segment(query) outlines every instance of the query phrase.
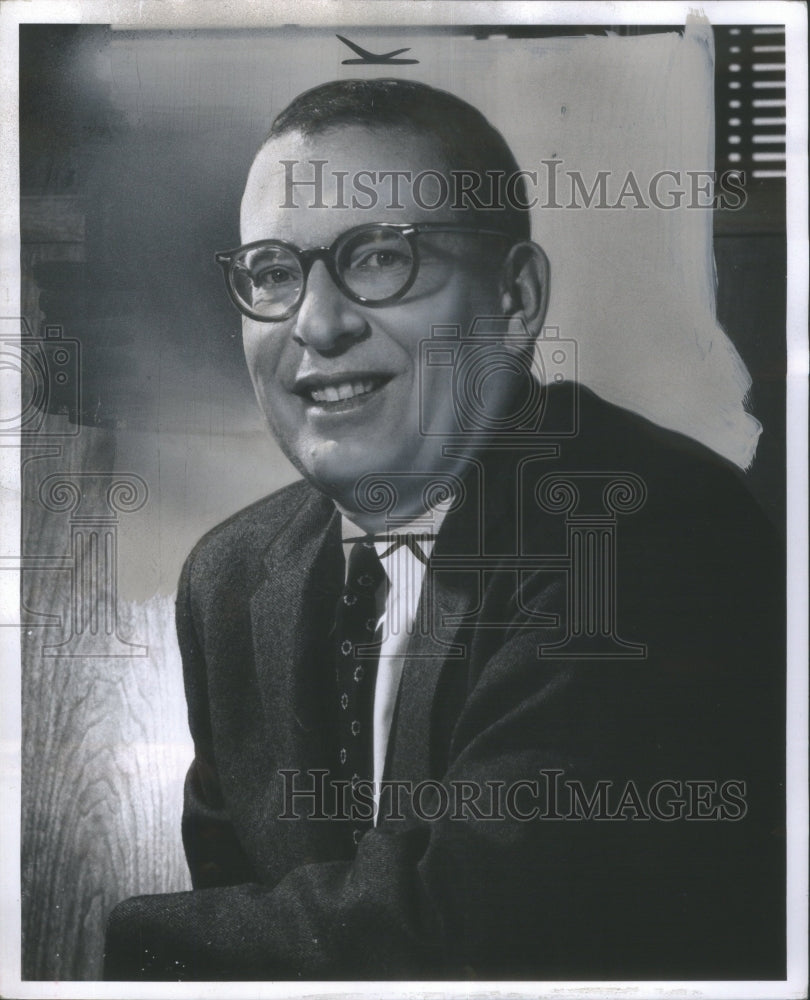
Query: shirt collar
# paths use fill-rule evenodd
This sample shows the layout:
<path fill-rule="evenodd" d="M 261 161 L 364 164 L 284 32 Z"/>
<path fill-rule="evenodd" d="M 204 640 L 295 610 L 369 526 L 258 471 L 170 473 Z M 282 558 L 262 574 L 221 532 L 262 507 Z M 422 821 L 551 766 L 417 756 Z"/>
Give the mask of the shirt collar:
<path fill-rule="evenodd" d="M 426 562 L 430 557 L 435 545 L 435 541 L 452 501 L 430 509 L 424 514 L 403 525 L 395 527 L 374 536 L 374 544 L 379 558 L 383 561 L 403 549 L 412 553 L 414 558 L 418 558 L 411 548 L 399 541 L 409 535 L 415 536 L 432 535 L 430 538 L 420 537 L 413 538 L 412 545 L 420 550 Z M 341 512 L 342 538 L 345 546 L 368 535 Z"/>

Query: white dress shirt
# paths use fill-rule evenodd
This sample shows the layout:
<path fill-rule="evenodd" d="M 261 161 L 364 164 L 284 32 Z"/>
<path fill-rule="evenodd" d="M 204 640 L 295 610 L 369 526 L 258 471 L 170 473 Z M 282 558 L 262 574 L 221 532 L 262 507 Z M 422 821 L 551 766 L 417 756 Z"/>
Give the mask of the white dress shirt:
<path fill-rule="evenodd" d="M 388 579 L 389 585 L 378 623 L 383 628 L 375 688 L 373 714 L 373 770 L 375 813 L 375 825 L 393 714 L 409 641 L 413 633 L 426 567 L 435 543 L 435 538 L 413 541 L 424 556 L 424 562 L 405 544 L 396 545 L 396 538 L 408 534 L 438 534 L 449 504 L 436 508 L 407 524 L 391 530 L 375 541 L 375 548 Z M 353 542 L 366 534 L 342 514 L 342 534 L 347 567 Z"/>

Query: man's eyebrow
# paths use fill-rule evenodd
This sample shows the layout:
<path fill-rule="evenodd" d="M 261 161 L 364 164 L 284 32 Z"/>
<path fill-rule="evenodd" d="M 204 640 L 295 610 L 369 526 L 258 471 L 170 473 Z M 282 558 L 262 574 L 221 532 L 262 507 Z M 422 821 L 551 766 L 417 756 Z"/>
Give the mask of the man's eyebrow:
<path fill-rule="evenodd" d="M 272 239 L 269 239 L 261 241 L 261 245 L 253 247 L 248 251 L 247 256 L 250 256 L 254 254 L 270 254 L 283 252 L 283 247 L 278 245 L 278 241 Z"/>

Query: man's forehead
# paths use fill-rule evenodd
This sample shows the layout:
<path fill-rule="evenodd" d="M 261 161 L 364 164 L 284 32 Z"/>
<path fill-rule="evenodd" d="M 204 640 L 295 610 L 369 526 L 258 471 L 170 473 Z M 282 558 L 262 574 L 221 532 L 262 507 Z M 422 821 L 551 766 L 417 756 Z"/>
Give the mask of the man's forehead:
<path fill-rule="evenodd" d="M 258 153 L 250 170 L 243 199 L 241 220 L 244 241 L 265 237 L 269 226 L 281 239 L 302 227 L 318 226 L 324 233 L 376 221 L 402 222 L 450 220 L 457 215 L 445 193 L 449 171 L 438 137 L 396 129 L 388 130 L 347 125 L 307 136 L 295 131 L 271 138 Z M 309 218 L 314 212 L 322 218 Z"/>
<path fill-rule="evenodd" d="M 447 172 L 447 163 L 440 138 L 432 133 L 415 131 L 404 127 L 370 127 L 357 124 L 347 124 L 305 134 L 295 130 L 268 139 L 254 159 L 250 174 L 283 174 L 283 161 L 299 158 L 326 159 L 332 168 L 339 169 L 341 165 L 370 170 L 409 170 L 432 169 Z"/>

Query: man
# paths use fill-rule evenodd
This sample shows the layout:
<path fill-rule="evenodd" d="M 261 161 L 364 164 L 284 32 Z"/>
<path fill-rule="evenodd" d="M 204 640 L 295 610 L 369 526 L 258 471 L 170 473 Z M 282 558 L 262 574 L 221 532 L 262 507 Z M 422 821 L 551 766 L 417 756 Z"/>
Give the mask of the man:
<path fill-rule="evenodd" d="M 183 569 L 176 610 L 195 756 L 187 781 L 183 833 L 195 891 L 126 901 L 111 915 L 105 960 L 109 978 L 265 979 L 304 978 L 777 978 L 784 973 L 780 630 L 783 579 L 777 547 L 741 476 L 700 446 L 608 405 L 566 381 L 549 385 L 566 352 L 562 342 L 540 340 L 549 292 L 549 264 L 532 241 L 517 165 L 501 136 L 464 101 L 418 84 L 374 79 L 327 84 L 299 97 L 277 118 L 250 171 L 242 205 L 242 248 L 220 255 L 231 296 L 241 310 L 247 365 L 270 428 L 304 479 L 237 515 L 202 539 Z M 461 176 L 487 178 L 490 197 L 462 197 L 450 184 Z"/>

